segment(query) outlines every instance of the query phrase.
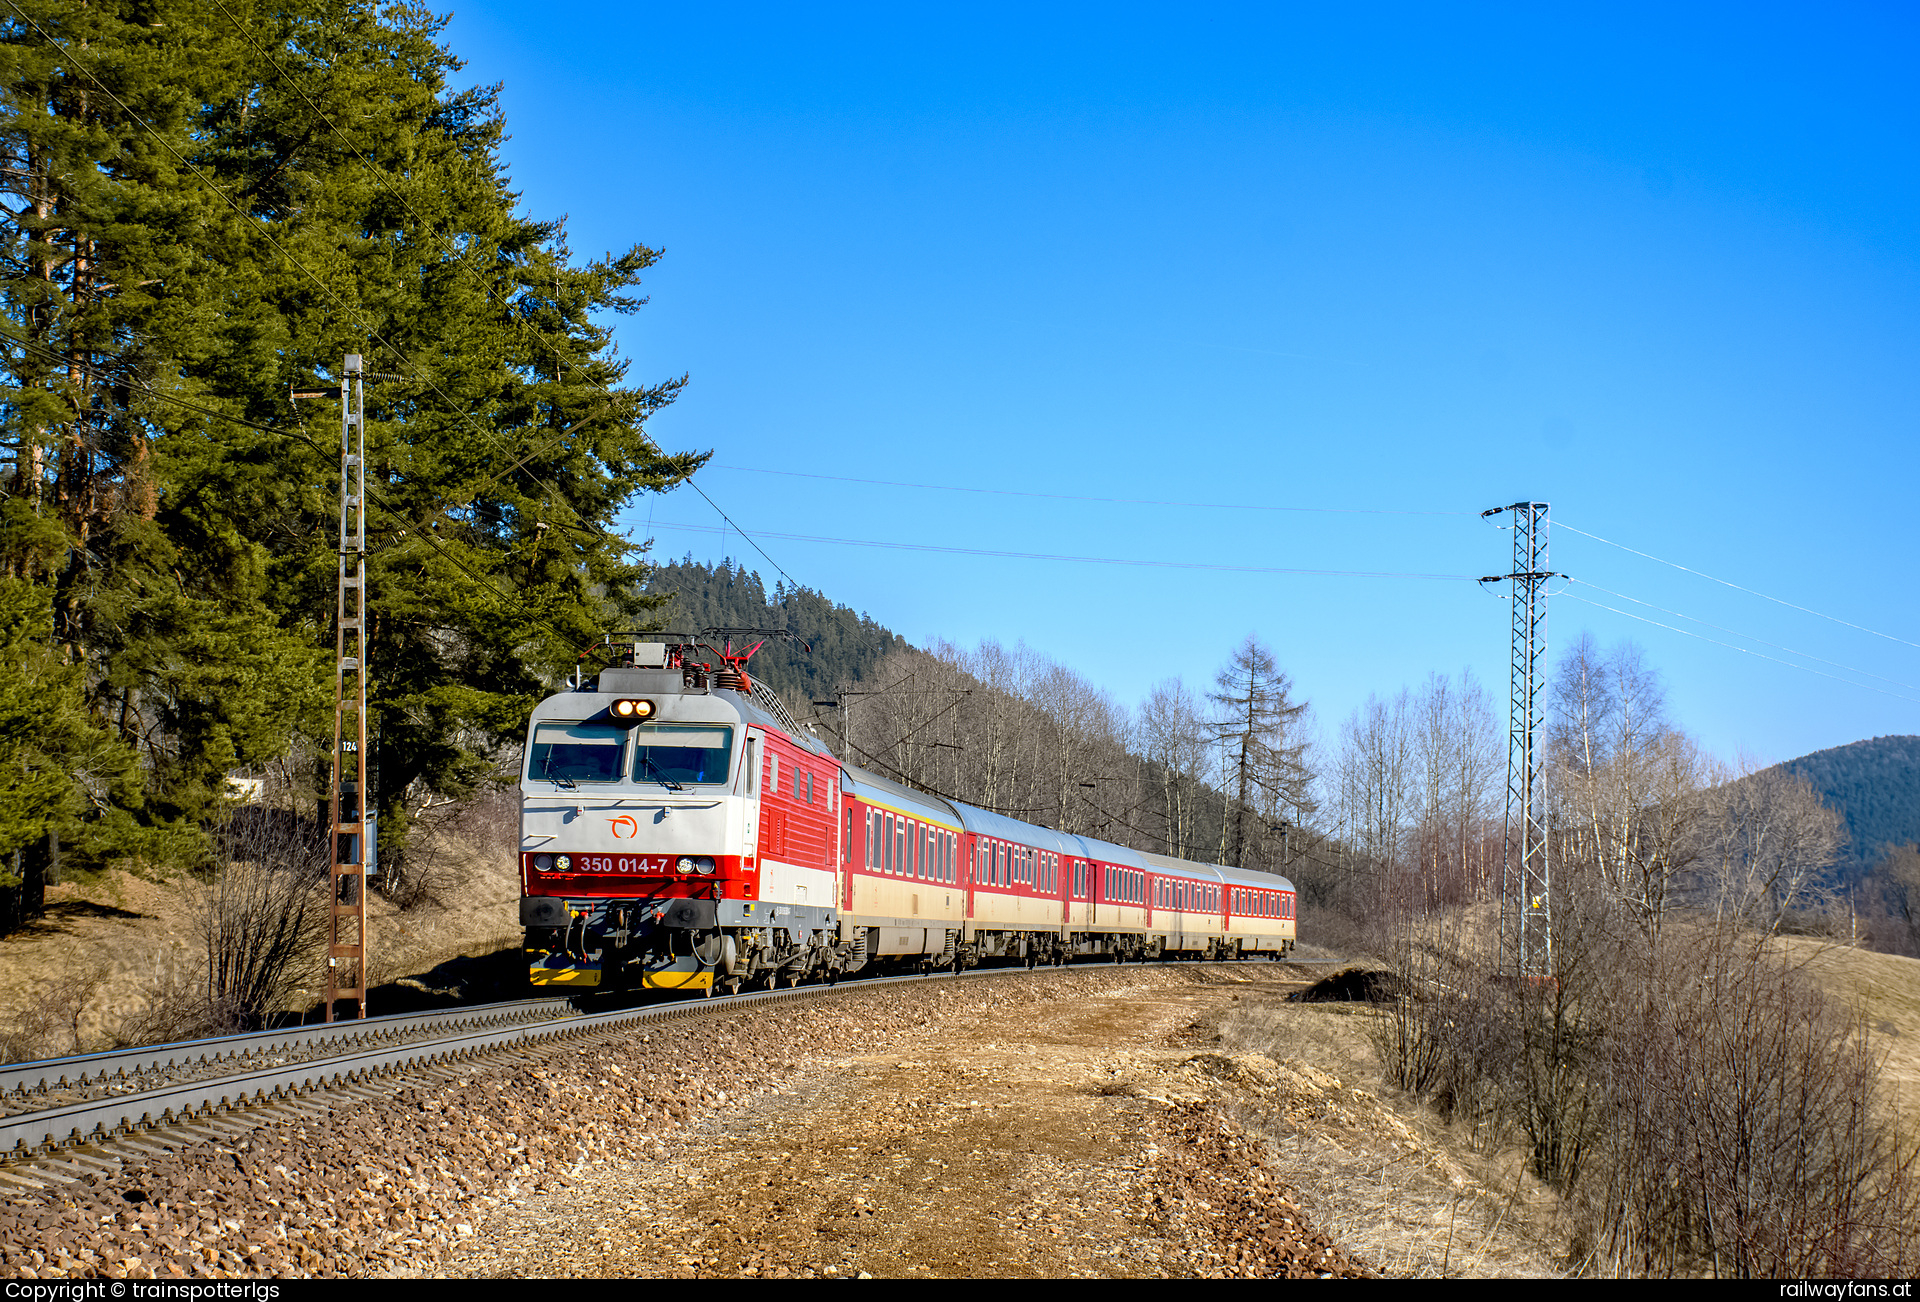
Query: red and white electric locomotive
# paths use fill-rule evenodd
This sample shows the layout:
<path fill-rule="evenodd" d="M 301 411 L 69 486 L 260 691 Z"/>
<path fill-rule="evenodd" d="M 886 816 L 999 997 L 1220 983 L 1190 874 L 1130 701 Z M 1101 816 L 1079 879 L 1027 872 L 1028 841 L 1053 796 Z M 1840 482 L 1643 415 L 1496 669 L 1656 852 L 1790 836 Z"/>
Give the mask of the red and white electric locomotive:
<path fill-rule="evenodd" d="M 721 991 L 884 968 L 970 967 L 987 958 L 1060 963 L 1081 955 L 1117 958 L 1283 956 L 1295 942 L 1294 889 L 1283 877 L 1157 856 L 1049 829 L 915 791 L 842 763 L 794 722 L 776 695 L 752 680 L 730 645 L 702 664 L 697 646 L 639 641 L 627 662 L 540 703 L 530 723 L 523 771 L 520 864 L 530 981 L 537 986 Z"/>

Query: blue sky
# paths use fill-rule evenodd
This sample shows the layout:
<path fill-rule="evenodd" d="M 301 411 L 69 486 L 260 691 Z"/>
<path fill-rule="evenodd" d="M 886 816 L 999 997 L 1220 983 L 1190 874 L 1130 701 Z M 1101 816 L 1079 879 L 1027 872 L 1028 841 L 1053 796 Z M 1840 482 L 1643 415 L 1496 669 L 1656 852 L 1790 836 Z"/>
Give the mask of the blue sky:
<path fill-rule="evenodd" d="M 1636 640 L 1665 677 L 1675 718 L 1718 753 L 1774 760 L 1872 735 L 1920 732 L 1920 627 L 1913 569 L 1920 277 L 1916 275 L 1916 28 L 1910 12 L 1875 8 L 1531 9 L 1116 7 L 835 9 L 496 4 L 456 11 L 445 37 L 479 82 L 503 81 L 511 176 L 531 214 L 565 216 L 581 256 L 642 242 L 665 250 L 646 310 L 618 327 L 636 381 L 689 373 L 686 394 L 651 427 L 663 447 L 715 452 L 697 482 L 791 576 L 915 639 L 1027 641 L 1132 704 L 1166 676 L 1203 686 L 1249 632 L 1268 642 L 1329 735 L 1365 697 L 1468 666 L 1504 696 L 1508 607 L 1463 579 L 1282 574 L 1302 570 L 1479 576 L 1507 571 L 1511 538 L 1478 512 L 1527 497 L 1553 503 L 1552 565 L 1579 580 L 1551 598 L 1551 642 Z M 640 501 L 629 522 L 665 556 L 742 557 L 772 582 L 778 572 L 696 493 Z M 810 541 L 824 538 L 1240 570 L 1068 562 Z M 1801 611 L 1597 541 L 1603 538 L 1807 608 Z"/>

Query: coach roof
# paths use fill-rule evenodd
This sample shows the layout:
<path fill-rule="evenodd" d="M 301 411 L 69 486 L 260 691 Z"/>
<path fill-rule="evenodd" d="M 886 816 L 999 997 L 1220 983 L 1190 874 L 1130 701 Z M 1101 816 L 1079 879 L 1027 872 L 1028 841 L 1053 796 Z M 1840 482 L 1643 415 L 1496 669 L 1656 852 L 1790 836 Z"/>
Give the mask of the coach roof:
<path fill-rule="evenodd" d="M 879 805 L 931 822 L 950 827 L 963 826 L 962 820 L 952 805 L 942 799 L 917 791 L 865 770 L 843 764 L 842 788 L 845 793 L 868 803 Z"/>
<path fill-rule="evenodd" d="M 954 806 L 963 820 L 968 832 L 1045 850 L 1065 856 L 1079 854 L 1073 838 L 1047 828 L 1021 821 L 990 811 L 955 802 Z"/>

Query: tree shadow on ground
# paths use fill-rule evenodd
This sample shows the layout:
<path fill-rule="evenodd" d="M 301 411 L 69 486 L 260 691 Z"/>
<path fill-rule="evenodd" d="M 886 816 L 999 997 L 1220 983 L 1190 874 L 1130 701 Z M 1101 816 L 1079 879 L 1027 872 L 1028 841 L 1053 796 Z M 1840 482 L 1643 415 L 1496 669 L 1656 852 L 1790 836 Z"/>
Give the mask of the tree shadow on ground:
<path fill-rule="evenodd" d="M 488 954 L 460 956 L 439 964 L 427 972 L 401 977 L 370 989 L 367 1000 L 369 1016 L 428 1011 L 529 997 L 526 956 L 520 945 L 512 943 Z M 315 1002 L 302 1020 L 310 1022 L 323 1019 L 323 1005 Z"/>
<path fill-rule="evenodd" d="M 71 924 L 84 919 L 142 920 L 155 916 L 93 901 L 73 900 L 49 904 L 42 914 L 25 922 L 13 935 L 30 938 L 70 934 L 73 929 Z"/>

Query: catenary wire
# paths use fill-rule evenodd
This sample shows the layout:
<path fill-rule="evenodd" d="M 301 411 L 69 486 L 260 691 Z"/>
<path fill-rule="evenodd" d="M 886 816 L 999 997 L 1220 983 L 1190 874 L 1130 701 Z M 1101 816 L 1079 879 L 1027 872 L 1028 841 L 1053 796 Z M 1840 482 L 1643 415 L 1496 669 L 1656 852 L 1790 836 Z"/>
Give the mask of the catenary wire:
<path fill-rule="evenodd" d="M 800 586 L 760 545 L 753 536 L 731 519 L 696 482 L 689 478 L 682 481 L 695 489 L 734 531 L 757 550 L 787 581 L 790 586 L 796 588 Z M 664 525 L 660 527 L 679 528 L 696 531 L 725 533 L 727 531 L 712 526 Z M 787 535 L 762 533 L 768 537 L 784 537 Z"/>

